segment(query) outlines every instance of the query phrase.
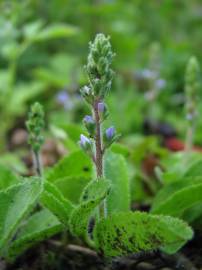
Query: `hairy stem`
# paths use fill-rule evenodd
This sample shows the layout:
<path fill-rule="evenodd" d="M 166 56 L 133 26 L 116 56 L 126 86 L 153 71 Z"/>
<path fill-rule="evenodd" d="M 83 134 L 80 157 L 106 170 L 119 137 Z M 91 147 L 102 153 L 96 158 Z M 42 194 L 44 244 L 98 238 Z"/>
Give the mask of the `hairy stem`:
<path fill-rule="evenodd" d="M 96 150 L 95 163 L 96 167 L 97 177 L 100 178 L 103 176 L 103 157 L 102 148 L 101 131 L 101 127 L 99 114 L 98 109 L 98 101 L 95 101 L 94 106 L 94 113 L 96 126 L 95 143 Z"/>
<path fill-rule="evenodd" d="M 35 170 L 37 175 L 41 177 L 42 175 L 42 168 L 41 159 L 39 151 L 33 151 L 33 157 Z"/>
<path fill-rule="evenodd" d="M 95 157 L 95 161 L 96 171 L 97 177 L 98 179 L 103 177 L 103 154 L 102 143 L 101 130 L 101 126 L 99 114 L 98 107 L 99 100 L 96 100 L 93 107 L 95 120 L 96 127 L 95 140 L 95 152 L 96 150 Z M 105 213 L 105 205 L 104 207 L 105 202 L 103 202 L 99 207 L 99 218 L 104 217 Z"/>

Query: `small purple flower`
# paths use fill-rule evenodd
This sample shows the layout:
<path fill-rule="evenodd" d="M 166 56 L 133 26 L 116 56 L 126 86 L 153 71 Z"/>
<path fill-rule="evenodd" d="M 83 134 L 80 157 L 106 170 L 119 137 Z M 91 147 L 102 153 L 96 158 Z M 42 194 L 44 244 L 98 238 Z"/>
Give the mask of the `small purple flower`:
<path fill-rule="evenodd" d="M 68 93 L 64 90 L 62 91 L 61 91 L 58 93 L 56 97 L 59 104 L 63 105 L 65 109 L 72 109 L 73 105 L 72 99 L 70 97 Z"/>
<path fill-rule="evenodd" d="M 143 69 L 142 72 L 142 76 L 146 79 L 154 79 L 156 76 L 156 72 L 152 70 L 148 69 Z"/>
<path fill-rule="evenodd" d="M 101 103 L 98 103 L 98 111 L 101 113 L 103 113 L 105 109 L 105 104 L 103 102 L 99 102 Z"/>
<path fill-rule="evenodd" d="M 90 139 L 85 136 L 86 135 L 81 134 L 80 137 L 80 146 L 85 149 L 88 148 L 88 147 L 91 143 Z"/>
<path fill-rule="evenodd" d="M 93 120 L 92 116 L 88 115 L 86 115 L 83 120 L 84 120 L 85 123 L 90 124 L 94 124 L 94 120 Z"/>
<path fill-rule="evenodd" d="M 58 102 L 64 104 L 68 101 L 69 97 L 68 93 L 66 91 L 62 91 L 57 94 L 57 98 Z"/>
<path fill-rule="evenodd" d="M 115 134 L 115 129 L 113 126 L 109 128 L 106 130 L 106 135 L 107 139 L 111 140 L 114 136 Z"/>
<path fill-rule="evenodd" d="M 155 84 L 157 88 L 157 89 L 161 89 L 165 87 L 166 83 L 167 82 L 163 79 L 158 79 L 158 81 L 157 79 Z"/>

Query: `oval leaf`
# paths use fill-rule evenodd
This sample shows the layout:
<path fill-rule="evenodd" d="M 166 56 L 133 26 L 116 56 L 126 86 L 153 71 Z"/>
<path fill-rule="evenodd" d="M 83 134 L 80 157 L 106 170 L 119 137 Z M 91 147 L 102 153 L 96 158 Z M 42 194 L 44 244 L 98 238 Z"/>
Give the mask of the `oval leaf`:
<path fill-rule="evenodd" d="M 13 259 L 24 252 L 25 250 L 34 245 L 38 242 L 49 238 L 62 230 L 63 228 L 62 224 L 59 221 L 48 209 L 44 209 L 32 215 L 27 221 L 21 229 L 17 236 L 16 240 L 12 243 L 10 247 L 9 246 L 8 255 L 9 259 Z"/>
<path fill-rule="evenodd" d="M 42 184 L 40 179 L 31 179 L 21 184 L 11 187 L 5 191 L 0 192 L 0 206 L 1 204 L 0 211 L 0 250 L 6 244 L 16 231 L 17 227 L 22 220 L 25 216 L 32 208 L 36 203 L 42 191 Z"/>
<path fill-rule="evenodd" d="M 96 246 L 100 252 L 107 256 L 111 257 L 127 255 L 144 251 L 149 251 L 162 248 L 169 253 L 174 253 L 188 240 L 192 238 L 193 234 L 191 228 L 182 221 L 178 219 L 165 216 L 158 216 L 140 212 L 125 212 L 121 213 L 117 213 L 97 223 L 94 230 L 94 238 Z"/>
<path fill-rule="evenodd" d="M 160 203 L 153 208 L 151 212 L 154 214 L 163 214 L 180 217 L 183 215 L 184 211 L 188 209 L 194 205 L 202 202 L 202 184 L 194 184 L 191 186 L 189 186 L 180 190 L 176 192 Z"/>

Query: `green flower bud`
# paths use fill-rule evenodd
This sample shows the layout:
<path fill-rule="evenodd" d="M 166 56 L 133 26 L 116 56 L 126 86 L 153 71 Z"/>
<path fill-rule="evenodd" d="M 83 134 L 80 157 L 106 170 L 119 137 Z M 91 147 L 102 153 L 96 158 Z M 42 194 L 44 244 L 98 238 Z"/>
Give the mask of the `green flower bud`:
<path fill-rule="evenodd" d="M 88 57 L 88 61 L 86 66 L 86 70 L 91 88 L 92 88 L 92 95 L 95 97 L 100 98 L 104 98 L 108 91 L 110 90 L 113 76 L 112 77 L 113 72 L 110 67 L 112 62 L 113 57 L 114 55 L 112 51 L 110 42 L 109 41 L 109 37 L 106 37 L 102 34 L 97 34 L 95 39 L 93 43 L 90 43 L 90 51 Z"/>
<path fill-rule="evenodd" d="M 44 121 L 44 114 L 43 107 L 37 101 L 31 108 L 31 110 L 28 115 L 28 119 L 26 123 L 26 125 L 29 135 L 28 143 L 32 146 L 33 151 L 38 152 L 40 149 L 44 141 L 44 138 L 41 133 L 43 129 L 45 124 Z"/>
<path fill-rule="evenodd" d="M 87 86 L 83 86 L 85 87 L 81 88 L 80 92 L 83 97 L 88 103 L 92 103 L 94 99 L 94 95 L 91 88 Z"/>

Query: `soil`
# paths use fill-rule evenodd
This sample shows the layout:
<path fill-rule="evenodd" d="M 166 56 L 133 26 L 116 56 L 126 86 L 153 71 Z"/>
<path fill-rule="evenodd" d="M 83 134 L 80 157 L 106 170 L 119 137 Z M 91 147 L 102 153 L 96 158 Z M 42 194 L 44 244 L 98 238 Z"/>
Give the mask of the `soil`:
<path fill-rule="evenodd" d="M 197 233 L 194 239 L 183 248 L 180 253 L 170 256 L 163 254 L 159 251 L 152 252 L 148 253 L 134 254 L 130 256 L 121 258 L 117 258 L 111 261 L 108 261 L 101 257 L 92 250 L 84 246 L 76 244 L 71 244 L 62 246 L 60 242 L 56 239 L 49 240 L 34 247 L 17 259 L 15 263 L 5 265 L 2 261 L 0 264 L 0 270 L 82 270 L 86 269 L 91 270 L 175 270 L 202 270 L 202 234 Z"/>

